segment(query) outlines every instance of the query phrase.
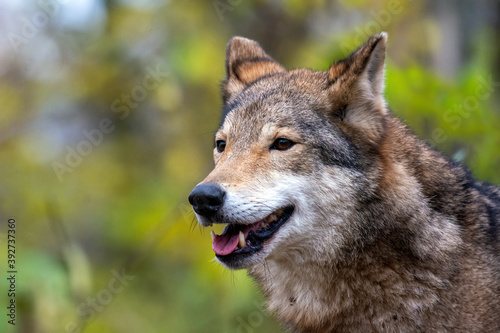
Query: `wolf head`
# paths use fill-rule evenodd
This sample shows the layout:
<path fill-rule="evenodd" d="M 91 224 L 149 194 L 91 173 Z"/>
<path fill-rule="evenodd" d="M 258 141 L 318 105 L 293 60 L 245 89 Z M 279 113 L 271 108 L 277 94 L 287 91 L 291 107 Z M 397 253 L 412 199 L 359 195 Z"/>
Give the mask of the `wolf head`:
<path fill-rule="evenodd" d="M 326 71 L 299 69 L 288 71 L 274 60 L 254 41 L 239 37 L 232 38 L 228 43 L 226 57 L 226 75 L 222 85 L 224 108 L 221 124 L 215 136 L 214 160 L 216 168 L 190 193 L 189 200 L 202 227 L 221 222 L 228 225 L 220 236 L 212 233 L 214 251 L 218 260 L 230 269 L 248 268 L 268 260 L 318 261 L 339 258 L 356 238 L 354 234 L 363 232 L 357 224 L 359 207 L 369 200 L 377 189 L 372 185 L 380 175 L 380 144 L 384 136 L 386 109 L 383 97 L 383 72 L 387 35 L 382 33 L 373 36 L 362 46 L 345 59 L 336 62 Z"/>

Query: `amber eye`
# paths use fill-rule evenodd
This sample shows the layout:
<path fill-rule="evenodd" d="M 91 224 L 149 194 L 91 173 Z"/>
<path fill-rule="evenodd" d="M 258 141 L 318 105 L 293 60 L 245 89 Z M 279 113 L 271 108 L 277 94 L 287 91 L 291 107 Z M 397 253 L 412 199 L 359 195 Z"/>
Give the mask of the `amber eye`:
<path fill-rule="evenodd" d="M 220 153 L 224 152 L 226 146 L 226 142 L 222 140 L 218 140 L 216 143 L 216 147 L 218 152 Z"/>
<path fill-rule="evenodd" d="M 280 151 L 286 150 L 292 147 L 295 143 L 287 139 L 283 138 L 279 138 L 275 140 L 271 147 L 271 149 L 282 150 Z"/>

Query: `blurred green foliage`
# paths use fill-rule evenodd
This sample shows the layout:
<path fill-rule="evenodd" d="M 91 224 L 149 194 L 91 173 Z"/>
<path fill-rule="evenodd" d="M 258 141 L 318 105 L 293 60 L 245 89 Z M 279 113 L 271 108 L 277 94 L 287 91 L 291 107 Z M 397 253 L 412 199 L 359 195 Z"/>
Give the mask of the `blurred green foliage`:
<path fill-rule="evenodd" d="M 52 1 L 53 13 L 35 35 L 12 47 L 12 33 L 22 36 L 25 22 L 42 10 L 40 3 L 0 5 L 4 30 L 0 61 L 0 172 L 1 176 L 0 199 L 2 274 L 6 255 L 6 221 L 11 217 L 17 220 L 17 326 L 8 325 L 4 314 L 0 323 L 1 332 L 279 332 L 282 328 L 264 311 L 263 298 L 245 272 L 229 272 L 213 260 L 209 232 L 198 227 L 186 199 L 189 192 L 212 168 L 212 138 L 218 124 L 221 106 L 219 83 L 224 73 L 225 44 L 232 35 L 241 35 L 258 40 L 269 53 L 289 68 L 306 67 L 321 70 L 350 52 L 376 30 L 389 31 L 386 94 L 389 106 L 421 136 L 454 158 L 465 162 L 479 179 L 500 184 L 499 71 L 498 21 L 487 21 L 460 38 L 464 52 L 459 68 L 451 75 L 443 75 L 431 60 L 447 49 L 439 48 L 446 40 L 430 2 L 402 1 L 235 1 L 91 1 L 99 10 L 81 28 L 65 24 L 62 18 L 79 10 L 69 1 Z M 7 281 L 2 277 L 0 285 L 2 307 L 7 303 Z M 112 129 L 108 134 L 99 129 L 103 119 L 109 119 Z"/>

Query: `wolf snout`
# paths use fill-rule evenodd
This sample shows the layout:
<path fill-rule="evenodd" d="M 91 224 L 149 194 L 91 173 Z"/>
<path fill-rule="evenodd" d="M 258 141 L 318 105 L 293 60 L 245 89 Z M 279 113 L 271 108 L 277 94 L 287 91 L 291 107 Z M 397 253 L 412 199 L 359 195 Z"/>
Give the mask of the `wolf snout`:
<path fill-rule="evenodd" d="M 190 194 L 188 199 L 190 204 L 192 205 L 195 212 L 203 217 L 210 218 L 214 217 L 217 212 L 223 204 L 224 200 L 225 192 L 219 185 L 212 183 L 208 183 L 206 184 L 201 184 L 196 186 Z"/>

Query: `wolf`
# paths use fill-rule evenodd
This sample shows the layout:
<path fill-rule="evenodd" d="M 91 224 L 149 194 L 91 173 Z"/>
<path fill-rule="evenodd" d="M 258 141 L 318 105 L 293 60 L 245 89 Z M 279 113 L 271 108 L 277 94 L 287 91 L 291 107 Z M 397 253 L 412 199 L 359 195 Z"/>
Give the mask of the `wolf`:
<path fill-rule="evenodd" d="M 389 110 L 383 97 L 385 53 L 388 34 L 381 33 L 371 37 L 348 57 L 335 62 L 325 71 L 302 69 L 287 70 L 272 58 L 254 41 L 240 37 L 233 37 L 227 45 L 225 75 L 222 85 L 223 111 L 220 127 L 215 135 L 214 170 L 188 195 L 200 225 L 205 227 L 217 223 L 228 224 L 219 236 L 212 231 L 212 247 L 219 262 L 231 270 L 244 269 L 255 279 L 265 295 L 268 308 L 290 332 L 500 332 L 500 188 L 474 180 L 467 169 L 416 137 L 404 123 Z"/>

